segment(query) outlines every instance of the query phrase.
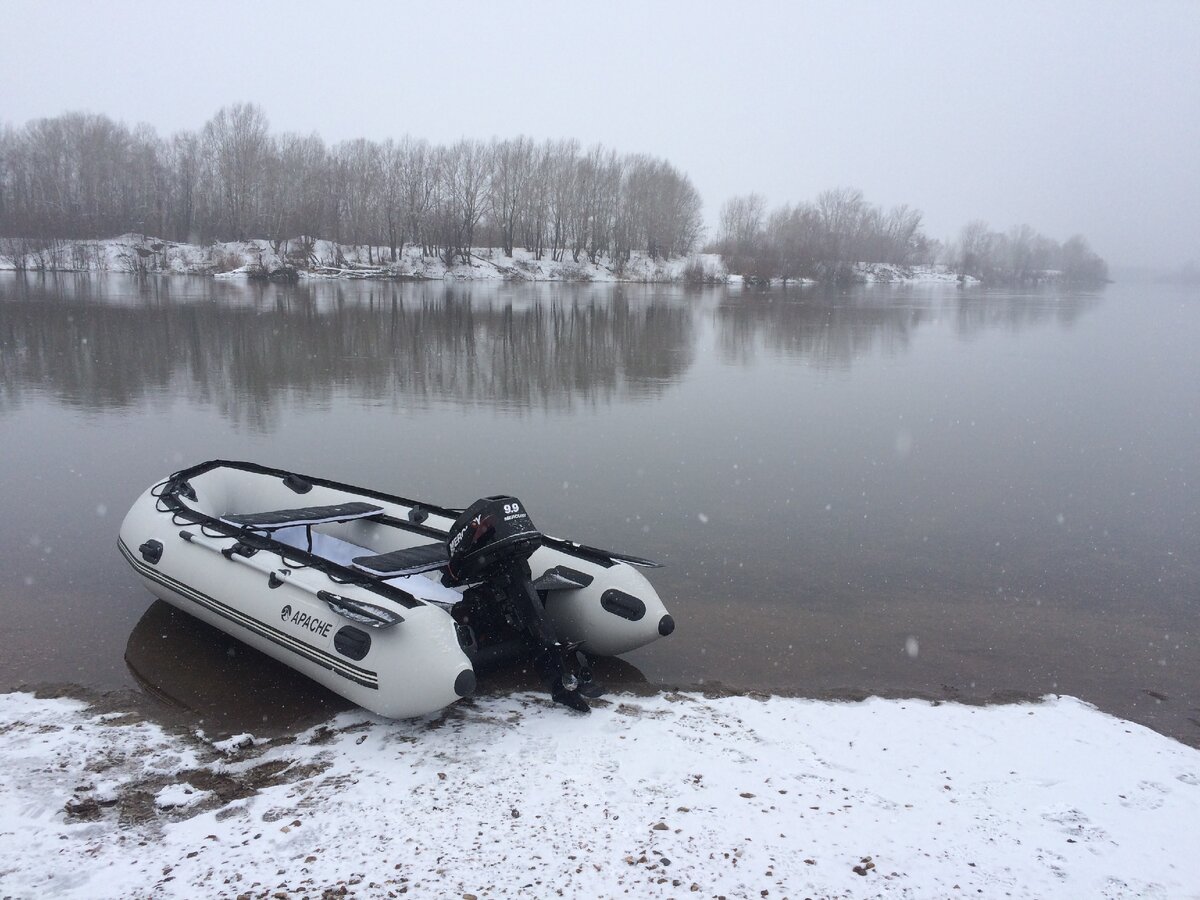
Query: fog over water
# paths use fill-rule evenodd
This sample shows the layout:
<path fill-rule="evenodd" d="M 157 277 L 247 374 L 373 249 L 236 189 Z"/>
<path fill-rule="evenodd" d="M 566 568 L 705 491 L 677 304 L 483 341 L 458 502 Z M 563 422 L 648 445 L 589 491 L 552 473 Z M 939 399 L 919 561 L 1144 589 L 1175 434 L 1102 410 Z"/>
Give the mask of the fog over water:
<path fill-rule="evenodd" d="M 601 9 L 542 3 L 464 5 L 453 17 L 432 16 L 426 4 L 360 3 L 339 13 L 319 4 L 213 2 L 196 9 L 133 1 L 64 5 L 6 0 L 5 25 L 22 36 L 0 55 L 0 122 L 12 125 L 78 108 L 155 126 L 161 133 L 198 128 L 221 106 L 244 100 L 263 105 L 276 131 L 319 132 L 327 141 L 412 135 L 447 144 L 463 136 L 565 138 L 663 156 L 690 175 L 705 200 L 710 224 L 725 198 L 757 190 L 773 204 L 811 199 L 827 187 L 853 186 L 884 207 L 905 202 L 924 211 L 928 234 L 950 240 L 969 219 L 982 218 L 999 231 L 1024 223 L 1060 240 L 1080 231 L 1112 265 L 1176 266 L 1197 256 L 1195 209 L 1200 207 L 1200 53 L 1200 5 L 1193 2 L 1123 3 L 609 3 Z"/>

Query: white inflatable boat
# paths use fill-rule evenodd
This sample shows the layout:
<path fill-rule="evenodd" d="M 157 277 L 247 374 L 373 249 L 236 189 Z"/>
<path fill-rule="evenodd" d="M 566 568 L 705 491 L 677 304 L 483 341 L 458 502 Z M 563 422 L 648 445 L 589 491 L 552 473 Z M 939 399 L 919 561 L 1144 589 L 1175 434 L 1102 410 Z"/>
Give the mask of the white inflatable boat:
<path fill-rule="evenodd" d="M 599 696 L 586 659 L 621 654 L 673 632 L 674 622 L 650 584 L 637 569 L 658 566 L 650 561 L 542 535 L 516 497 L 483 498 L 464 510 L 449 509 L 344 484 L 247 463 L 215 460 L 180 471 L 148 490 L 134 504 L 120 528 L 119 549 L 153 594 L 290 666 L 363 707 L 387 717 L 407 717 L 434 711 L 475 691 L 477 669 L 522 656 L 534 661 L 556 700 L 583 712 L 588 698 Z"/>

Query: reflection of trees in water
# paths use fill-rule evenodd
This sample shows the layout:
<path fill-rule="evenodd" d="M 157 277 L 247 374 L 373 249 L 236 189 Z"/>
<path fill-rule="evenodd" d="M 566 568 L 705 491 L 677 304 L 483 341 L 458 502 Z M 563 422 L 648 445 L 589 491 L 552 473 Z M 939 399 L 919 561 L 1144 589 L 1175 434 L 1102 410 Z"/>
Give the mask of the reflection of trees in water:
<path fill-rule="evenodd" d="M 1053 321 L 1065 327 L 1072 327 L 1081 315 L 1097 306 L 1101 301 L 1100 294 L 1084 292 L 1060 293 L 1053 288 L 1017 294 L 1005 292 L 966 292 L 957 300 L 955 324 L 959 336 L 968 337 L 990 330 L 1003 330 L 1018 332 L 1028 327 Z"/>
<path fill-rule="evenodd" d="M 119 297 L 99 279 L 0 281 L 0 406 L 13 406 L 29 388 L 52 392 L 61 402 L 86 408 L 126 407 L 147 397 L 180 394 L 216 407 L 228 418 L 271 429 L 285 396 L 320 406 L 339 394 L 423 406 L 439 401 L 513 409 L 560 408 L 653 396 L 680 379 L 693 360 L 694 322 L 691 308 L 650 297 L 631 300 L 624 288 L 529 291 L 509 296 L 506 289 L 395 284 L 233 285 L 219 282 L 170 284 L 170 279 L 119 282 Z"/>
<path fill-rule="evenodd" d="M 0 281 L 0 408 L 17 405 L 25 388 L 35 385 L 52 391 L 64 404 L 86 408 L 126 406 L 148 394 L 160 392 L 169 384 L 174 364 L 167 355 L 154 352 L 155 345 L 161 345 L 161 334 L 155 334 L 151 318 L 130 308 L 106 316 L 100 308 L 71 303 L 54 303 L 38 290 L 16 299 L 10 288 L 19 282 Z"/>
<path fill-rule="evenodd" d="M 873 353 L 893 354 L 907 350 L 918 328 L 945 314 L 952 315 L 956 334 L 965 339 L 983 331 L 1000 329 L 1016 331 L 1054 321 L 1067 328 L 1100 301 L 1094 294 L 1060 294 L 1049 291 L 1020 294 L 935 288 L 928 291 L 898 293 L 880 285 L 843 292 L 815 288 L 795 292 L 730 295 L 717 309 L 719 351 L 726 360 L 742 364 L 749 362 L 762 348 L 783 357 L 803 360 L 822 369 L 848 369 L 856 358 Z"/>
<path fill-rule="evenodd" d="M 65 404 L 87 409 L 125 407 L 183 396 L 213 406 L 232 420 L 269 431 L 290 402 L 321 406 L 346 395 L 402 406 L 446 402 L 516 410 L 561 409 L 655 396 L 690 368 L 696 347 L 694 309 L 705 300 L 662 299 L 670 290 L 568 285 L 467 285 L 325 282 L 279 285 L 184 278 L 17 277 L 0 277 L 0 411 L 19 403 L 24 390 L 48 392 Z M 905 352 L 919 327 L 947 315 L 960 338 L 993 329 L 1018 330 L 1052 321 L 1067 327 L 1098 302 L 1094 295 L 940 290 L 894 290 L 880 286 L 843 292 L 815 290 L 730 293 L 720 296 L 715 313 L 720 352 L 727 361 L 745 364 L 761 351 L 827 368 L 844 370 L 863 354 Z"/>
<path fill-rule="evenodd" d="M 730 300 L 717 308 L 721 354 L 728 360 L 743 363 L 752 358 L 761 347 L 780 356 L 803 360 L 820 368 L 847 369 L 857 357 L 879 350 L 891 354 L 908 348 L 914 330 L 931 316 L 927 306 L 891 299 L 886 303 L 871 303 L 821 291 L 789 295 L 753 294 Z"/>

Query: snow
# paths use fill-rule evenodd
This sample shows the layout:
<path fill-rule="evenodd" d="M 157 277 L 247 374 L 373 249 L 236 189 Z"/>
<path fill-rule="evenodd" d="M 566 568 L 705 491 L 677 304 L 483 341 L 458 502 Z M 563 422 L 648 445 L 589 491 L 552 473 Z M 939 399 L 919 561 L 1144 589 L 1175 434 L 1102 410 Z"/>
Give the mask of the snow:
<path fill-rule="evenodd" d="M 337 244 L 327 240 L 314 240 L 307 254 L 300 238 L 277 242 L 260 239 L 199 245 L 173 242 L 129 232 L 118 237 L 101 240 L 55 241 L 51 246 L 25 254 L 25 268 L 51 271 L 136 272 L 210 275 L 219 279 L 242 279 L 254 272 L 271 272 L 290 265 L 298 265 L 298 277 L 314 279 L 341 278 L 395 278 L 441 280 L 488 280 L 572 282 L 602 282 L 743 284 L 742 276 L 728 273 L 721 255 L 700 253 L 668 260 L 654 259 L 636 252 L 620 270 L 607 258 L 591 264 L 585 256 L 575 263 L 567 253 L 561 261 L 552 260 L 548 252 L 539 260 L 521 247 L 508 256 L 497 249 L 475 248 L 468 261 L 447 265 L 440 257 L 423 255 L 419 247 L 405 247 L 393 263 L 388 248 Z M 904 266 L 858 263 L 856 276 L 865 282 L 955 282 L 959 277 L 944 266 Z M 15 259 L 0 254 L 0 270 L 15 270 Z"/>
<path fill-rule="evenodd" d="M 923 283 L 966 284 L 980 284 L 979 280 L 973 276 L 961 275 L 945 265 L 925 266 L 905 266 L 893 264 L 860 262 L 855 265 L 855 276 L 866 284 L 918 281 Z"/>
<path fill-rule="evenodd" d="M 211 797 L 211 792 L 197 789 L 187 782 L 168 785 L 160 790 L 154 797 L 155 805 L 161 809 L 167 809 L 190 806 L 201 802 Z"/>
<path fill-rule="evenodd" d="M 199 245 L 172 242 L 151 236 L 130 233 L 104 240 L 57 241 L 51 246 L 26 254 L 25 268 L 64 271 L 114 272 L 146 272 L 211 275 L 217 278 L 243 278 L 255 271 L 271 272 L 288 265 L 299 266 L 299 278 L 403 278 L 445 280 L 586 281 L 607 282 L 682 282 L 689 264 L 697 277 L 710 282 L 723 282 L 727 276 L 719 255 L 703 254 L 669 260 L 654 260 L 636 253 L 620 272 L 606 259 L 593 264 L 584 257 L 575 263 L 568 253 L 562 261 L 553 261 L 547 252 L 540 261 L 525 249 L 515 249 L 511 257 L 493 249 L 475 248 L 466 262 L 456 261 L 449 266 L 438 256 L 423 256 L 420 247 L 406 247 L 393 263 L 388 248 L 338 244 L 325 240 L 312 241 L 308 253 L 299 239 L 276 242 L 260 239 Z M 14 258 L 0 255 L 0 271 L 16 268 Z"/>
<path fill-rule="evenodd" d="M 230 737 L 224 740 L 213 742 L 212 747 L 219 752 L 226 755 L 234 755 L 239 754 L 253 747 L 255 743 L 255 739 L 253 735 L 248 733 L 242 733 Z M 204 737 L 201 733 L 200 738 Z"/>
<path fill-rule="evenodd" d="M 321 896 L 328 889 L 355 896 L 522 897 L 935 897 L 965 895 L 1028 897 L 1195 897 L 1200 871 L 1192 832 L 1200 814 L 1200 752 L 1067 696 L 1034 704 L 979 707 L 907 699 L 841 703 L 778 697 L 616 696 L 584 718 L 530 694 L 475 699 L 432 717 L 398 723 L 351 711 L 291 738 L 208 742 L 202 735 L 170 732 L 135 715 L 105 716 L 81 701 L 13 693 L 0 696 L 0 896 L 127 897 Z"/>

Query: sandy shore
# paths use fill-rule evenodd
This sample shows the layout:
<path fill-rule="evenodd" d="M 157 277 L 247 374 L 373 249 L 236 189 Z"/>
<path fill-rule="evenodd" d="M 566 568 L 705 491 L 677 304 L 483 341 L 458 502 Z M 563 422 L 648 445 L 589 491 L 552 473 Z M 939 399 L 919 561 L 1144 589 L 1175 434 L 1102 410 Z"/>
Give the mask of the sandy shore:
<path fill-rule="evenodd" d="M 585 718 L 528 693 L 470 701 L 431 718 L 394 723 L 354 710 L 294 736 L 264 741 L 245 734 L 219 742 L 75 699 L 0 694 L 0 896 L 27 897 L 538 897 L 932 897 L 969 895 L 1025 897 L 1186 897 L 1200 884 L 1200 859 L 1191 851 L 1191 825 L 1200 818 L 1200 751 L 1062 696 L 1036 703 L 979 707 L 937 702 L 871 699 L 860 703 L 670 693 L 651 697 L 616 696 Z"/>

